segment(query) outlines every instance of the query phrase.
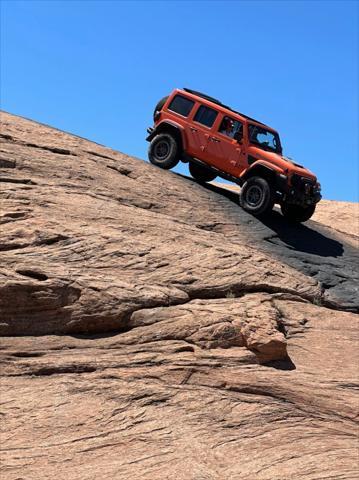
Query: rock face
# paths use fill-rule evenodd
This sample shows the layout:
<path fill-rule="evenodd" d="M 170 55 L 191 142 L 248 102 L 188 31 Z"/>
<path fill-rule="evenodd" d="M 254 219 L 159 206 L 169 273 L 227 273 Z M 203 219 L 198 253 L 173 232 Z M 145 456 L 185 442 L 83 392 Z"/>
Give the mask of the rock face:
<path fill-rule="evenodd" d="M 21 118 L 2 113 L 0 160 L 0 276 L 1 390 L 2 415 L 1 436 L 2 478 L 7 479 L 143 479 L 321 479 L 358 478 L 357 435 L 355 390 L 358 384 L 358 236 L 342 224 L 335 230 L 325 225 L 325 203 L 318 219 L 299 226 L 289 225 L 277 211 L 261 222 L 240 209 L 236 202 L 237 193 L 215 185 L 201 186 L 189 179 L 83 139 Z"/>

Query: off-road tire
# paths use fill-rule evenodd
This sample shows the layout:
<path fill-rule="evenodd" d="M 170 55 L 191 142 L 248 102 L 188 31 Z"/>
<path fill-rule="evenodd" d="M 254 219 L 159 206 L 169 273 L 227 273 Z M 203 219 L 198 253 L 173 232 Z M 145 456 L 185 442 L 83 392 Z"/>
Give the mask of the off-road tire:
<path fill-rule="evenodd" d="M 165 103 L 169 97 L 167 96 L 165 97 L 163 97 L 157 104 L 155 108 L 153 114 L 153 118 L 155 122 L 156 120 L 155 115 L 156 117 L 156 112 L 161 111 Z"/>
<path fill-rule="evenodd" d="M 311 218 L 315 211 L 316 205 L 311 205 L 304 207 L 297 205 L 284 203 L 280 205 L 283 216 L 292 222 L 299 223 L 307 221 Z"/>
<path fill-rule="evenodd" d="M 191 162 L 189 164 L 189 171 L 192 177 L 199 182 L 202 183 L 213 181 L 217 176 L 214 172 L 204 166 L 196 164 L 197 163 Z"/>
<path fill-rule="evenodd" d="M 151 141 L 149 146 L 148 155 L 149 161 L 153 164 L 161 168 L 166 169 L 170 169 L 174 167 L 178 164 L 179 160 L 179 150 L 178 145 L 174 137 L 167 133 L 162 133 L 155 136 Z"/>
<path fill-rule="evenodd" d="M 272 210 L 275 202 L 275 193 L 266 179 L 258 176 L 255 176 L 248 179 L 243 186 L 240 195 L 240 204 L 243 209 L 254 215 L 262 215 Z"/>

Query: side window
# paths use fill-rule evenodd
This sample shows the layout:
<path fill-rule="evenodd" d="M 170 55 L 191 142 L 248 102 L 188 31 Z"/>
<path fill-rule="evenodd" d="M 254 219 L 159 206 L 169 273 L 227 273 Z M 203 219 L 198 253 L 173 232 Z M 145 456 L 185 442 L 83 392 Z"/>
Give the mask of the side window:
<path fill-rule="evenodd" d="M 199 108 L 195 115 L 194 120 L 194 121 L 202 124 L 208 127 L 212 127 L 213 124 L 217 116 L 218 112 L 212 109 L 202 105 Z"/>
<path fill-rule="evenodd" d="M 223 119 L 219 128 L 219 133 L 220 133 L 227 136 L 231 138 L 235 138 L 237 140 L 241 140 L 243 136 L 243 124 L 237 120 L 235 120 L 227 116 L 226 115 Z"/>
<path fill-rule="evenodd" d="M 195 102 L 184 97 L 180 95 L 176 95 L 169 105 L 168 109 L 177 113 L 178 113 L 183 116 L 187 117 L 190 113 L 193 107 Z"/>

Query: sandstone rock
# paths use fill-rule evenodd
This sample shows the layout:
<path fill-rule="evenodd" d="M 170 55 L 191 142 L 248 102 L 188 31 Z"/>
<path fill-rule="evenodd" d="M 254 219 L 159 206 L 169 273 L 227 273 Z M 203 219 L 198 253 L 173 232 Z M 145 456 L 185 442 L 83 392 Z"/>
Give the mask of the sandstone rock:
<path fill-rule="evenodd" d="M 324 227 L 325 209 L 320 213 L 322 224 L 312 221 L 300 226 L 288 225 L 277 211 L 262 221 L 248 215 L 236 205 L 236 193 L 215 185 L 201 186 L 188 179 L 86 140 L 24 119 L 2 113 L 0 160 L 0 331 L 1 335 L 2 479 L 115 479 L 292 479 L 356 478 L 358 474 L 355 388 L 358 384 L 358 273 L 356 269 L 358 254 L 352 232 Z"/>

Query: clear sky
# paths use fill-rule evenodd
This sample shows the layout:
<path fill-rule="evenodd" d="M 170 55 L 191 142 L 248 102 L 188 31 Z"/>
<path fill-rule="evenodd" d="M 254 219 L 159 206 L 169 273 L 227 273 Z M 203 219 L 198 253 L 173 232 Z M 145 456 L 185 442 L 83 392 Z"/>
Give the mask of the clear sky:
<path fill-rule="evenodd" d="M 358 164 L 359 136 L 358 113 L 358 2 L 354 1 L 179 1 L 31 1 L 1 0 L 1 105 L 4 110 L 40 121 L 77 134 L 140 158 L 147 159 L 146 128 L 152 124 L 152 112 L 157 101 L 176 87 L 189 87 L 219 98 L 225 103 L 276 128 L 280 133 L 285 154 L 314 171 L 321 181 L 325 198 L 358 201 L 359 179 Z M 181 163 L 177 170 L 186 173 L 187 167 Z"/>

